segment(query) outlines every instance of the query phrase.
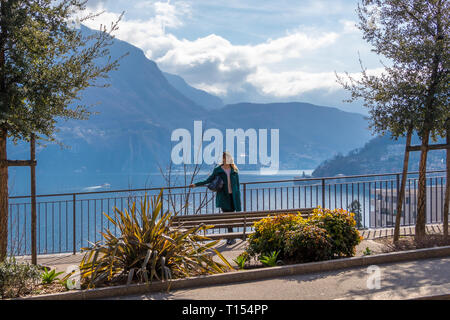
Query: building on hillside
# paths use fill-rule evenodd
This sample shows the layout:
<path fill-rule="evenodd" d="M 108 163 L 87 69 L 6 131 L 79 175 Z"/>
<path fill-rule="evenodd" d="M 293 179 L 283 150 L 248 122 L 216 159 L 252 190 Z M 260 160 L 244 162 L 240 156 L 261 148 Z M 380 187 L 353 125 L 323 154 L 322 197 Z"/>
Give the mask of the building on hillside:
<path fill-rule="evenodd" d="M 372 189 L 370 195 L 370 228 L 391 227 L 395 226 L 395 219 L 397 212 L 397 188 L 380 188 Z M 434 185 L 426 187 L 426 215 L 427 223 L 439 223 L 443 221 L 443 210 L 445 195 L 445 185 Z M 415 225 L 417 213 L 418 188 L 416 184 L 415 188 L 407 186 L 404 199 L 403 208 L 404 213 L 401 221 L 402 225 Z"/>

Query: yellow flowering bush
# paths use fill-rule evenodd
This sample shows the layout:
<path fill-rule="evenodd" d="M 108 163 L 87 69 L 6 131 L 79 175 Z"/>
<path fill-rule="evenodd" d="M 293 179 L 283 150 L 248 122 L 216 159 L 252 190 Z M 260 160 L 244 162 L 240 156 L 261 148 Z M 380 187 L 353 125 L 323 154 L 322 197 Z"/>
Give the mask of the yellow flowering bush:
<path fill-rule="evenodd" d="M 274 252 L 279 252 L 279 258 L 285 262 L 294 263 L 328 260 L 336 257 L 353 256 L 356 250 L 356 246 L 361 242 L 362 238 L 357 229 L 354 214 L 342 209 L 323 209 L 318 206 L 306 220 L 300 214 L 286 214 L 275 216 L 269 216 L 255 223 L 254 226 L 255 232 L 249 236 L 246 252 L 249 256 L 256 257 L 260 257 L 264 255 L 269 255 Z"/>
<path fill-rule="evenodd" d="M 307 220 L 307 224 L 313 225 L 326 230 L 330 238 L 333 248 L 333 254 L 340 257 L 343 256 L 349 257 L 354 255 L 356 250 L 356 246 L 360 243 L 362 239 L 356 227 L 356 221 L 353 213 L 350 212 L 343 209 L 328 209 L 319 207 L 314 210 L 312 214 Z"/>
<path fill-rule="evenodd" d="M 305 224 L 298 225 L 297 228 L 287 232 L 285 236 L 285 261 L 291 263 L 301 263 L 317 261 L 329 260 L 333 258 L 333 248 L 330 237 L 326 230 L 310 224 L 304 223 Z"/>
<path fill-rule="evenodd" d="M 305 224 L 305 219 L 300 214 L 285 214 L 271 217 L 269 216 L 255 223 L 254 228 L 255 232 L 249 236 L 248 242 L 249 244 L 247 250 L 248 254 L 254 257 L 264 255 L 268 255 L 275 251 L 276 252 L 280 251 L 279 256 L 281 260 L 285 254 L 285 236 L 286 232 L 293 230 L 300 224 Z"/>

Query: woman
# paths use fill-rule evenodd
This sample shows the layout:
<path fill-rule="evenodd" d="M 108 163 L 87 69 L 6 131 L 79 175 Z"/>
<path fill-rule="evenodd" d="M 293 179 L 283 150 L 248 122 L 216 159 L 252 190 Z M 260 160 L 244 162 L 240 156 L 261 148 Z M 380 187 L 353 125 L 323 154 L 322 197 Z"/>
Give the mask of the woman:
<path fill-rule="evenodd" d="M 240 188 L 238 169 L 234 162 L 233 158 L 228 152 L 224 152 L 222 158 L 222 164 L 216 167 L 213 172 L 206 180 L 189 185 L 192 188 L 209 184 L 218 176 L 223 179 L 224 185 L 222 189 L 216 193 L 216 207 L 221 208 L 222 212 L 237 212 L 241 211 Z M 226 244 L 233 244 L 235 240 L 228 239 Z M 228 232 L 233 232 L 233 228 L 228 228 Z"/>

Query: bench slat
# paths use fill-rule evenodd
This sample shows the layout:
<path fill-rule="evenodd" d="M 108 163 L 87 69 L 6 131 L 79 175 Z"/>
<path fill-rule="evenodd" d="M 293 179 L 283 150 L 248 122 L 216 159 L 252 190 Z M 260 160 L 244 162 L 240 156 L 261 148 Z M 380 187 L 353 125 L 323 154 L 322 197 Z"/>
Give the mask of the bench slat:
<path fill-rule="evenodd" d="M 175 217 L 173 225 L 177 227 L 189 228 L 196 227 L 202 224 L 213 226 L 210 230 L 216 229 L 233 228 L 249 228 L 253 227 L 254 223 L 269 216 L 274 216 L 284 214 L 295 214 L 300 212 L 305 219 L 312 213 L 313 208 L 305 208 L 303 209 L 279 210 L 247 212 L 210 214 L 205 214 L 181 216 Z M 205 235 L 213 239 L 225 239 L 244 238 L 253 231 L 246 231 L 244 237 L 244 232 L 221 233 L 219 234 L 210 233 Z"/>
<path fill-rule="evenodd" d="M 206 234 L 206 237 L 210 238 L 212 240 L 231 239 L 243 239 L 244 237 L 243 233 L 241 232 L 234 232 L 232 233 L 211 234 Z M 247 236 L 254 232 L 247 232 L 246 234 Z"/>
<path fill-rule="evenodd" d="M 185 221 L 187 220 L 192 221 L 196 220 L 217 219 L 224 219 L 240 217 L 245 218 L 243 217 L 258 216 L 265 217 L 269 215 L 290 214 L 294 214 L 300 211 L 302 215 L 310 214 L 313 209 L 296 209 L 292 210 L 281 210 L 265 211 L 243 212 L 228 213 L 210 214 L 187 215 L 179 216 L 174 217 L 174 221 Z"/>
<path fill-rule="evenodd" d="M 181 222 L 174 224 L 174 226 L 193 227 L 197 226 L 201 224 L 209 225 L 213 225 L 215 229 L 216 228 L 221 228 L 224 226 L 232 225 L 236 225 L 238 224 L 243 226 L 245 225 L 249 227 L 253 225 L 256 221 L 257 222 L 261 220 L 261 218 L 253 217 L 251 218 L 247 218 L 247 220 L 241 219 L 215 220 L 199 221 L 195 221 Z"/>

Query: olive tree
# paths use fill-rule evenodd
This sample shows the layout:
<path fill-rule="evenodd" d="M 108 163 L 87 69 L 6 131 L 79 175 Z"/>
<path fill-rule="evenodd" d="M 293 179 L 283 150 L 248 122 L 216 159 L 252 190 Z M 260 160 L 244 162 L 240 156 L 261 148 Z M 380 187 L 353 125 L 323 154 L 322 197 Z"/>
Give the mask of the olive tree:
<path fill-rule="evenodd" d="M 361 0 L 358 4 L 359 28 L 363 33 L 363 38 L 373 46 L 372 51 L 388 60 L 381 75 L 369 74 L 363 66 L 361 77 L 338 77 L 338 81 L 351 92 L 350 102 L 361 98 L 369 110 L 371 127 L 376 133 L 389 134 L 394 138 L 406 136 L 409 143 L 412 132 L 416 132 L 421 140 L 421 155 L 419 167 L 419 183 L 416 228 L 416 239 L 422 238 L 425 234 L 426 212 L 426 165 L 430 138 L 445 137 L 446 121 L 450 114 L 449 101 L 449 17 L 450 5 L 448 1 L 440 0 Z M 406 177 L 408 157 L 406 152 L 403 180 Z"/>
<path fill-rule="evenodd" d="M 2 0 L 0 4 L 0 261 L 6 256 L 8 225 L 8 174 L 7 139 L 28 141 L 34 136 L 41 141 L 53 141 L 58 119 L 88 119 L 90 114 L 89 107 L 80 103 L 80 92 L 90 86 L 105 86 L 105 81 L 100 78 L 107 78 L 108 72 L 118 67 L 118 60 L 111 59 L 108 48 L 113 42 L 112 32 L 116 30 L 119 21 L 112 23 L 110 27 L 101 26 L 99 31 L 84 36 L 79 28 L 74 28 L 72 21 L 78 15 L 80 24 L 97 16 L 93 14 L 85 14 L 87 1 L 75 0 Z M 105 62 L 99 64 L 100 59 Z"/>

